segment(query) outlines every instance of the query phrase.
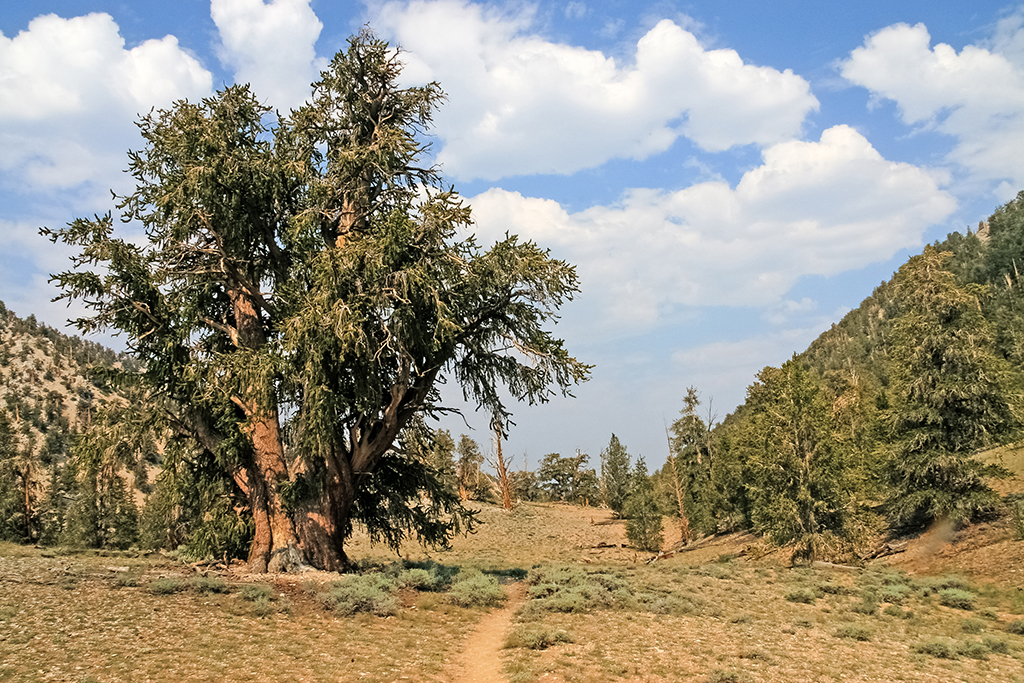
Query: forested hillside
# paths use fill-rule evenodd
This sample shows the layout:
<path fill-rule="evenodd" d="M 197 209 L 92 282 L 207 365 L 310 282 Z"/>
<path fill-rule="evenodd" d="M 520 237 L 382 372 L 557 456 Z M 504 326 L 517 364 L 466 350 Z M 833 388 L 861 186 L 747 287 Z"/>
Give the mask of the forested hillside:
<path fill-rule="evenodd" d="M 748 389 L 747 401 L 718 425 L 702 418 L 697 390 L 690 390 L 681 416 L 672 427 L 673 460 L 658 474 L 664 507 L 673 509 L 672 488 L 677 484 L 685 493 L 684 513 L 690 525 L 705 533 L 747 526 L 781 543 L 796 542 L 798 557 L 849 554 L 871 533 L 886 524 L 893 530 L 918 527 L 940 517 L 959 523 L 997 512 L 1002 504 L 987 483 L 1006 472 L 971 457 L 981 450 L 1017 439 L 1020 425 L 1024 351 L 1024 295 L 1019 271 L 1024 264 L 1024 196 L 1022 192 L 973 232 L 952 234 L 913 257 L 851 312 L 780 368 L 763 368 Z"/>
<path fill-rule="evenodd" d="M 0 539 L 21 541 L 72 542 L 88 534 L 81 524 L 94 526 L 104 521 L 86 519 L 85 498 L 78 484 L 78 471 L 69 458 L 73 440 L 92 424 L 97 415 L 125 403 L 109 380 L 113 370 L 133 371 L 133 360 L 98 344 L 67 335 L 37 322 L 33 314 L 21 319 L 0 302 Z M 122 485 L 110 493 L 128 501 L 128 486 L 144 491 L 148 489 L 145 463 L 141 463 L 132 471 L 122 472 Z M 98 505 L 94 486 L 91 504 Z M 157 462 L 154 450 L 151 464 Z"/>

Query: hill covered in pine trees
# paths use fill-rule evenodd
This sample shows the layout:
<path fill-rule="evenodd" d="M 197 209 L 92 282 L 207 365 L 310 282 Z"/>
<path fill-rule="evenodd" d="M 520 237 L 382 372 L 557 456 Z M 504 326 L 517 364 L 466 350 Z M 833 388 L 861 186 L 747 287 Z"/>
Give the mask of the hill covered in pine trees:
<path fill-rule="evenodd" d="M 110 381 L 111 371 L 136 369 L 132 357 L 119 354 L 99 344 L 62 333 L 37 321 L 32 314 L 22 319 L 0 301 L 0 540 L 27 542 L 75 541 L 83 530 L 74 528 L 73 514 L 85 514 L 76 469 L 70 459 L 73 440 L 91 425 L 97 415 L 126 401 Z M 149 463 L 140 462 L 133 472 L 121 472 L 124 476 L 120 494 L 127 500 L 129 487 L 142 493 L 149 490 L 147 466 L 157 462 L 155 452 Z M 77 520 L 87 524 L 98 521 Z"/>
<path fill-rule="evenodd" d="M 891 279 L 880 284 L 861 304 L 780 368 L 765 368 L 753 379 L 745 403 L 717 425 L 701 417 L 699 395 L 693 390 L 672 430 L 674 457 L 657 476 L 664 508 L 684 517 L 700 533 L 748 527 L 780 543 L 795 543 L 798 556 L 852 557 L 868 538 L 884 527 L 895 533 L 946 518 L 957 524 L 1005 513 L 1007 503 L 995 494 L 989 484 L 1009 473 L 996 462 L 973 457 L 981 451 L 1016 441 L 1020 434 L 1024 378 L 1024 199 L 1024 193 L 1000 208 L 975 232 L 953 233 L 908 260 Z"/>

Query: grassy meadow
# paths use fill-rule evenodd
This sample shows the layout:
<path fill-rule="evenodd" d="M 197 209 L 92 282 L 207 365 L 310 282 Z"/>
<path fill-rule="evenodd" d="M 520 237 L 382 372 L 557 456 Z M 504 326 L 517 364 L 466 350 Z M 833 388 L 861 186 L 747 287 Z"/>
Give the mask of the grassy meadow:
<path fill-rule="evenodd" d="M 251 577 L 241 567 L 191 566 L 164 555 L 0 546 L 0 681 L 382 681 L 471 681 L 449 664 L 474 640 L 477 623 L 499 610 L 511 612 L 505 635 L 493 652 L 475 653 L 476 661 L 507 681 L 708 681 L 1024 681 L 1024 596 L 1009 574 L 991 575 L 970 560 L 978 545 L 977 534 L 946 539 L 938 574 L 928 572 L 912 540 L 913 571 L 901 569 L 899 554 L 861 569 L 789 567 L 784 550 L 770 552 L 748 534 L 720 537 L 653 563 L 624 545 L 624 526 L 604 510 L 549 504 L 525 504 L 511 512 L 484 505 L 478 532 L 456 540 L 450 550 L 426 552 L 412 545 L 398 558 L 356 537 L 349 550 L 365 570 L 359 577 L 320 573 Z M 988 548 L 1016 547 L 1009 518 L 986 528 Z M 502 598 L 514 584 L 520 598 L 506 608 Z M 964 566 L 957 566 L 956 546 L 967 547 Z M 930 548 L 926 534 L 917 545 Z"/>

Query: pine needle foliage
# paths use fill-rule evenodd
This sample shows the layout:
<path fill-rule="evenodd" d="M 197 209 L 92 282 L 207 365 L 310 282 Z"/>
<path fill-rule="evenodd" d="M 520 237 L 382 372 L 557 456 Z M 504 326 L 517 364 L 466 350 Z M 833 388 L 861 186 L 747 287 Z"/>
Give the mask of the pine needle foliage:
<path fill-rule="evenodd" d="M 757 382 L 749 388 L 747 403 L 753 410 L 744 435 L 743 447 L 747 455 L 751 519 L 754 529 L 779 544 L 796 543 L 794 559 L 812 561 L 834 544 L 836 536 L 842 535 L 850 500 L 847 473 L 842 451 L 837 448 L 832 432 L 831 409 L 815 376 L 794 357 L 779 368 L 767 367 L 759 373 Z"/>
<path fill-rule="evenodd" d="M 337 54 L 315 84 L 310 102 L 287 115 L 274 116 L 246 86 L 232 86 L 198 103 L 182 102 L 142 117 L 139 124 L 145 147 L 128 155 L 136 190 L 116 202 L 121 220 L 144 228 L 145 244 L 120 236 L 111 213 L 42 233 L 77 250 L 72 269 L 54 276 L 66 299 L 82 300 L 90 314 L 75 322 L 82 331 L 117 331 L 144 369 L 140 379 L 163 427 L 190 440 L 205 470 L 220 471 L 222 485 L 245 498 L 254 532 L 249 561 L 255 571 L 292 569 L 307 563 L 334 570 L 349 566 L 342 547 L 355 522 L 365 525 L 373 539 L 394 547 L 410 534 L 429 544 L 441 544 L 472 522 L 432 463 L 396 442 L 417 417 L 445 413 L 437 386 L 450 378 L 462 388 L 466 398 L 505 424 L 511 414 L 505 397 L 538 404 L 588 378 L 589 367 L 573 358 L 550 330 L 559 308 L 579 291 L 574 267 L 511 235 L 485 250 L 470 236 L 471 212 L 435 168 L 422 165 L 424 135 L 444 95 L 438 84 L 401 88 L 402 55 L 365 29 Z"/>
<path fill-rule="evenodd" d="M 660 551 L 664 543 L 662 512 L 659 508 L 653 485 L 649 477 L 643 457 L 638 457 L 632 478 L 631 490 L 623 511 L 626 518 L 626 537 L 634 547 L 647 552 L 655 552 Z"/>
<path fill-rule="evenodd" d="M 994 508 L 998 500 L 985 478 L 1002 474 L 1002 469 L 970 458 L 976 451 L 1012 434 L 1017 425 L 1008 389 L 1009 367 L 994 354 L 992 331 L 982 312 L 981 300 L 989 294 L 985 286 L 960 284 L 946 266 L 952 254 L 927 247 L 922 254 L 911 258 L 898 272 L 893 284 L 902 303 L 901 314 L 893 323 L 890 339 L 892 406 L 888 416 L 892 439 L 887 448 L 888 510 L 896 524 L 925 523 L 941 516 L 960 523 Z"/>
<path fill-rule="evenodd" d="M 625 447 L 616 436 L 612 434 L 608 446 L 600 453 L 601 471 L 601 491 L 606 505 L 618 516 L 623 516 L 623 509 L 629 494 L 630 472 L 631 463 L 629 455 Z"/>

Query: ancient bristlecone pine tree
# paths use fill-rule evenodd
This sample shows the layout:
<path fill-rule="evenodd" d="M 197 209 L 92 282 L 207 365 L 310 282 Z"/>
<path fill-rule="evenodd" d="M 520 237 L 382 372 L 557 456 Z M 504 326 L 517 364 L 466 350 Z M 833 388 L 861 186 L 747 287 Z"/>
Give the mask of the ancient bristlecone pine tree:
<path fill-rule="evenodd" d="M 116 330 L 143 364 L 148 413 L 190 446 L 176 450 L 194 466 L 223 476 L 245 499 L 255 532 L 249 559 L 253 571 L 285 570 L 305 563 L 334 571 L 348 564 L 342 547 L 355 521 L 365 525 L 373 539 L 395 546 L 411 534 L 428 543 L 445 542 L 467 519 L 457 500 L 429 466 L 400 446 L 416 416 L 440 411 L 437 383 L 451 378 L 482 408 L 502 421 L 509 415 L 498 394 L 502 384 L 517 400 L 540 401 L 586 378 L 589 367 L 573 359 L 545 327 L 578 287 L 574 268 L 513 235 L 485 250 L 457 236 L 472 220 L 456 192 L 443 187 L 437 169 L 419 165 L 425 150 L 419 139 L 444 95 L 437 84 L 400 89 L 400 54 L 365 30 L 332 60 L 304 107 L 276 119 L 245 86 L 233 86 L 198 104 L 183 102 L 140 119 L 145 148 L 129 155 L 136 189 L 117 203 L 123 220 L 145 227 L 146 246 L 115 236 L 110 214 L 43 233 L 80 249 L 72 270 L 55 276 L 67 299 L 81 299 L 92 313 L 76 322 L 83 331 Z"/>

